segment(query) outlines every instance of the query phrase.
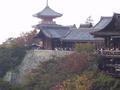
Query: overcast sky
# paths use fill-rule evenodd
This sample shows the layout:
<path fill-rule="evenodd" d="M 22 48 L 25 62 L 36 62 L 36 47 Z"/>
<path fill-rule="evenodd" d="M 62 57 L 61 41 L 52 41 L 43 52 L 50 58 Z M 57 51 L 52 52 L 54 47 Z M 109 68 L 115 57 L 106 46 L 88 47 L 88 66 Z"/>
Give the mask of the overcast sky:
<path fill-rule="evenodd" d="M 25 32 L 27 32 L 33 30 L 32 25 L 33 25 L 37 24 L 40 20 L 34 17 L 32 17 L 32 15 L 42 10 L 46 5 L 46 0 L 0 0 L 0 43 L 4 41 L 8 38 L 11 37 L 15 37 L 20 35 L 20 33 Z M 115 13 L 120 13 L 120 0 L 49 0 L 49 6 L 54 10 L 58 12 L 63 14 L 63 16 L 55 20 L 58 24 L 67 25 L 71 25 L 76 24 L 78 27 L 80 24 L 85 22 L 87 17 L 91 15 L 95 25 L 99 20 L 101 16 L 112 16 L 114 12 Z"/>

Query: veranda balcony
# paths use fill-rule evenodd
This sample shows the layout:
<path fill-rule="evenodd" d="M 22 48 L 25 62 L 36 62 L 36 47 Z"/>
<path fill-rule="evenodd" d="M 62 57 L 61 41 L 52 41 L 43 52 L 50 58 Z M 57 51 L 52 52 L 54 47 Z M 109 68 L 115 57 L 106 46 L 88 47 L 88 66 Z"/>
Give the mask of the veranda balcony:
<path fill-rule="evenodd" d="M 107 57 L 113 57 L 120 58 L 120 50 L 118 49 L 103 49 L 105 50 L 102 49 L 100 50 L 98 50 L 97 53 L 99 55 Z"/>

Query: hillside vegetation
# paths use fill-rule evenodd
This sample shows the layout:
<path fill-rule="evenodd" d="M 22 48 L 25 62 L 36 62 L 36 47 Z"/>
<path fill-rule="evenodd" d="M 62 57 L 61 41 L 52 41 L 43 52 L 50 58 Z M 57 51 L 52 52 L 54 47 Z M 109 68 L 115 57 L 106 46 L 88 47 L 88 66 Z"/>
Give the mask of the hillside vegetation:
<path fill-rule="evenodd" d="M 53 57 L 53 59 L 48 60 L 50 61 L 41 62 L 38 68 L 34 69 L 28 76 L 27 84 L 24 86 L 25 90 L 119 90 L 120 88 L 120 81 L 118 78 L 114 78 L 108 75 L 101 71 L 97 68 L 97 60 L 100 58 L 98 58 L 92 54 L 94 47 L 90 46 L 83 44 L 85 45 L 83 46 L 81 45 L 77 45 L 77 48 L 78 52 L 67 56 L 62 58 Z M 85 49 L 83 49 L 84 46 L 85 46 Z M 90 49 L 90 50 L 87 49 L 91 48 Z M 79 48 L 81 48 L 82 46 L 82 49 Z"/>
<path fill-rule="evenodd" d="M 0 90 L 120 90 L 120 82 L 119 78 L 113 78 L 113 77 L 108 75 L 101 71 L 97 68 L 99 58 L 93 54 L 94 48 L 94 46 L 92 46 L 89 44 L 77 44 L 75 50 L 76 48 L 76 53 L 73 53 L 64 57 L 59 57 L 53 56 L 50 60 L 42 62 L 40 62 L 38 67 L 32 70 L 26 77 L 26 84 L 22 86 L 19 85 L 17 86 L 8 82 L 3 81 L 3 78 L 7 71 L 11 70 L 15 70 L 21 63 L 23 59 L 26 54 L 26 46 L 29 46 L 32 42 L 33 41 L 32 39 L 35 34 L 35 32 L 32 32 L 32 34 L 30 33 L 25 34 L 18 38 L 12 39 L 10 39 L 1 45 L 0 46 Z M 25 41 L 28 40 L 28 42 Z M 27 37 L 29 36 L 30 38 Z"/>
<path fill-rule="evenodd" d="M 11 83 L 3 81 L 3 79 L 5 75 L 8 71 L 15 71 L 19 65 L 20 65 L 26 54 L 27 47 L 25 46 L 28 45 L 26 46 L 30 45 L 33 40 L 32 40 L 35 35 L 36 32 L 34 31 L 30 31 L 32 32 L 26 33 L 20 34 L 22 35 L 16 38 L 10 38 L 8 39 L 0 45 L 0 90 L 22 90 L 21 87 L 17 87 L 17 86 L 11 84 Z"/>

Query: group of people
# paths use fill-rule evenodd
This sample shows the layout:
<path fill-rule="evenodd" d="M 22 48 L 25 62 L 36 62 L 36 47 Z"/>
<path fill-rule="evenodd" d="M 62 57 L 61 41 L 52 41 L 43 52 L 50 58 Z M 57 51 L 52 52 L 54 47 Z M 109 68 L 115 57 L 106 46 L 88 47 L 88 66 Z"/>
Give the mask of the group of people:
<path fill-rule="evenodd" d="M 107 55 L 105 54 L 110 55 L 120 55 L 120 49 L 118 48 L 105 48 L 107 49 L 102 48 L 98 50 L 99 55 L 100 54 Z"/>
<path fill-rule="evenodd" d="M 58 50 L 70 51 L 73 51 L 73 49 L 71 48 L 55 48 L 53 49 L 57 51 Z"/>

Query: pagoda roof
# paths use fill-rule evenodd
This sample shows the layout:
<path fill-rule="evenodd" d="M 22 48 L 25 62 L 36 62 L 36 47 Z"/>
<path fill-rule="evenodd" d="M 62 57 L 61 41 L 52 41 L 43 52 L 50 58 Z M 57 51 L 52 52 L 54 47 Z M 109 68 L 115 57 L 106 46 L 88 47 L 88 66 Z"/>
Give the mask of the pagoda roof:
<path fill-rule="evenodd" d="M 35 25 L 32 27 L 40 30 L 43 29 L 69 29 L 70 27 L 69 26 L 65 26 L 57 24 L 36 24 L 38 25 Z"/>
<path fill-rule="evenodd" d="M 40 18 L 51 17 L 52 18 L 61 17 L 63 15 L 55 11 L 48 6 L 47 6 L 40 12 L 39 12 L 33 16 Z"/>

